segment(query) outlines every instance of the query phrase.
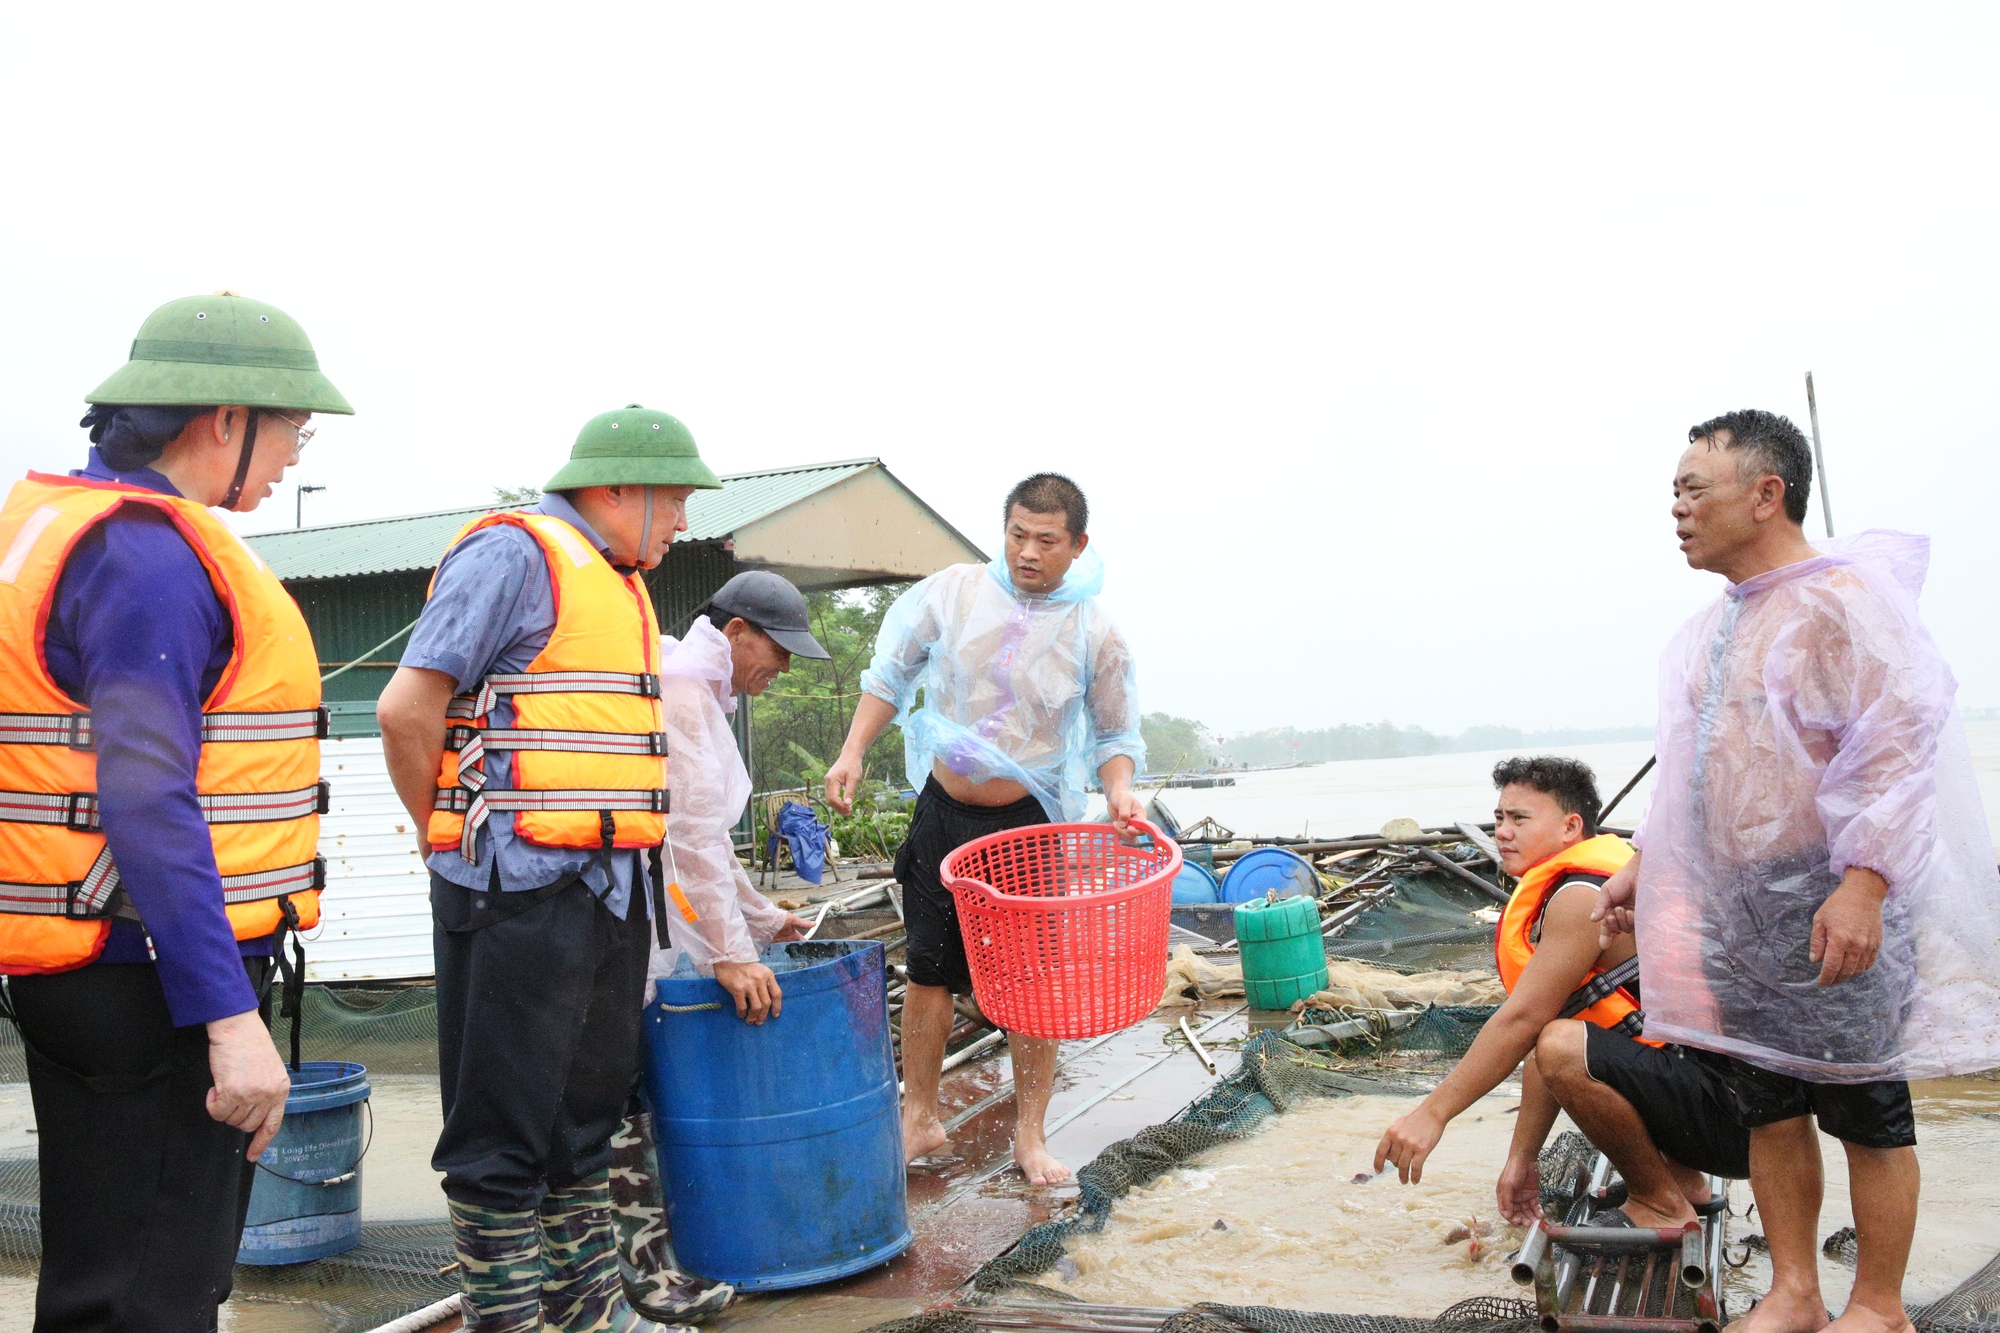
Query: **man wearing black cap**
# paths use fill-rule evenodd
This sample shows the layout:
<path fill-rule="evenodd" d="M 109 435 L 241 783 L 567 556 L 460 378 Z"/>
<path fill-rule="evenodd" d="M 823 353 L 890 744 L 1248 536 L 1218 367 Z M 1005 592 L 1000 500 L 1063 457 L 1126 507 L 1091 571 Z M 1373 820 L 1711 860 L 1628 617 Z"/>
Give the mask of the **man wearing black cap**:
<path fill-rule="evenodd" d="M 668 975 L 683 956 L 729 991 L 741 1019 L 756 1026 L 782 1011 L 782 991 L 774 972 L 758 960 L 762 945 L 797 937 L 809 924 L 778 907 L 753 887 L 735 852 L 732 834 L 753 786 L 729 721 L 740 696 L 757 696 L 790 667 L 792 657 L 830 658 L 811 633 L 805 599 L 791 583 L 772 572 L 752 571 L 736 575 L 713 596 L 678 643 L 668 640 L 660 676 L 671 791 L 665 850 L 670 884 L 667 914 L 673 949 L 653 951 L 651 976 Z M 689 1322 L 722 1309 L 733 1289 L 681 1272 L 674 1258 L 650 1143 L 650 1118 L 634 1098 L 614 1143 L 613 1198 L 628 1295 L 643 1315 L 666 1322 Z"/>

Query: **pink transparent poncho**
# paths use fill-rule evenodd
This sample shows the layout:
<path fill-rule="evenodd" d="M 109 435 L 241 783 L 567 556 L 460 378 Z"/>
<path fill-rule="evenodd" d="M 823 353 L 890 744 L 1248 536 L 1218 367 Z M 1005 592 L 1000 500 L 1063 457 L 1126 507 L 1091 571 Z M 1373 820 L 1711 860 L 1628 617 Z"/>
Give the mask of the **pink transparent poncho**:
<path fill-rule="evenodd" d="M 1819 544 L 1820 556 L 1735 584 L 1681 629 L 1662 657 L 1655 794 L 1637 839 L 1643 853 L 1636 909 L 1647 1036 L 1724 1052 L 1769 1069 L 1831 1084 L 1936 1077 L 2000 1067 L 2000 877 L 1950 672 L 1917 615 L 1928 560 L 1928 538 L 1873 530 Z M 1874 967 L 1845 983 L 1821 988 L 1809 952 L 1814 915 L 1851 865 L 1873 869 L 1889 882 L 1882 948 Z"/>

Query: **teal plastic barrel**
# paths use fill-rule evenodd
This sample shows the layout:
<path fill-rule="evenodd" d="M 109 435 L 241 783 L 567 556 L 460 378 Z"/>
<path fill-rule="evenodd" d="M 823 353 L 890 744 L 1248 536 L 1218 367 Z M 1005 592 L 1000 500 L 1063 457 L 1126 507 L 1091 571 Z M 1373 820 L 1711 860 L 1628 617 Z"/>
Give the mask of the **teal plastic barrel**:
<path fill-rule="evenodd" d="M 725 990 L 687 967 L 656 983 L 656 1000 L 645 1010 L 644 1087 L 652 1113 L 667 1209 L 677 1256 L 686 1270 L 753 1292 L 827 1282 L 883 1263 L 910 1246 L 897 1081 L 890 1044 L 884 950 L 876 941 L 818 941 L 769 945 L 760 959 L 775 972 L 783 991 L 782 1014 L 754 1027 L 739 1019 Z"/>
<path fill-rule="evenodd" d="M 361 1163 L 366 1151 L 363 1121 L 370 1094 L 366 1068 L 356 1063 L 309 1061 L 294 1070 L 281 1128 L 255 1165 L 252 1195 L 236 1261 L 251 1265 L 291 1264 L 329 1257 L 354 1248 L 361 1241 Z"/>
<path fill-rule="evenodd" d="M 1248 1002 L 1256 1009 L 1281 1010 L 1325 987 L 1329 976 L 1314 899 L 1295 895 L 1266 902 L 1248 902 L 1235 907 L 1234 918 Z"/>

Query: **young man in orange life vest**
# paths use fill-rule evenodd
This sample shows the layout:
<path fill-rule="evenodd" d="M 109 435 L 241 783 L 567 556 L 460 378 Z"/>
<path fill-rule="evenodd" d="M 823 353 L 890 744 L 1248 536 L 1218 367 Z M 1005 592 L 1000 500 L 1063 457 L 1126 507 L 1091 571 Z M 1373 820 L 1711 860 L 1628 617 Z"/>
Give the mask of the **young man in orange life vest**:
<path fill-rule="evenodd" d="M 483 1332 L 656 1333 L 662 1326 L 633 1312 L 621 1287 L 608 1190 L 611 1144 L 635 1079 L 650 945 L 668 915 L 658 861 L 668 800 L 659 629 L 641 571 L 661 565 L 694 489 L 720 487 L 678 419 L 636 404 L 592 418 L 535 509 L 486 515 L 467 525 L 443 555 L 424 614 L 378 707 L 391 777 L 417 826 L 431 876 L 444 1123 L 432 1165 L 443 1173 L 471 1326 Z"/>
<path fill-rule="evenodd" d="M 1540 1217 L 1538 1155 L 1559 1111 L 1565 1111 L 1617 1168 L 1628 1189 L 1624 1202 L 1589 1219 L 1597 1226 L 1679 1227 L 1722 1205 L 1708 1193 L 1705 1175 L 1748 1178 L 1749 1137 L 1729 1112 L 1718 1073 L 1679 1048 L 1644 1041 L 1636 949 L 1629 935 L 1600 947 L 1600 925 L 1590 917 L 1601 887 L 1633 854 L 1620 838 L 1597 831 L 1600 803 L 1591 769 L 1574 759 L 1543 756 L 1510 758 L 1496 766 L 1495 836 L 1504 870 L 1519 881 L 1499 925 L 1495 955 L 1509 997 L 1440 1086 L 1388 1129 L 1377 1148 L 1375 1170 L 1393 1162 L 1405 1184 L 1420 1181 L 1426 1160 L 1450 1121 L 1521 1068 L 1522 1098 L 1509 1155 L 1497 1186 L 1499 1212 L 1521 1226 Z"/>
<path fill-rule="evenodd" d="M 283 586 L 214 511 L 253 511 L 305 447 L 313 412 L 351 414 L 298 324 L 273 306 L 224 293 L 172 301 L 147 317 L 122 367 L 89 395 L 90 460 L 69 475 L 28 474 L 0 511 L 0 963 L 24 1045 L 38 1131 L 42 1246 L 35 1328 L 73 1330 L 212 1330 L 228 1293 L 255 1168 L 281 1121 L 290 1081 L 265 1025 L 275 939 L 318 922 L 317 813 L 325 809 L 317 740 L 325 734 L 316 654 L 304 618 Z"/>

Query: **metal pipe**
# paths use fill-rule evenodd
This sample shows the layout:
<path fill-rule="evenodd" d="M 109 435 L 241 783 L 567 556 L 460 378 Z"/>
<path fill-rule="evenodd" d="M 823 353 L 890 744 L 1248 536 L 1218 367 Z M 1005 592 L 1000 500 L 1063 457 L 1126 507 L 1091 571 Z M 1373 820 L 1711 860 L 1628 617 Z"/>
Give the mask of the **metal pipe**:
<path fill-rule="evenodd" d="M 1592 1260 L 1589 1280 L 1584 1291 L 1580 1304 L 1580 1311 L 1588 1315 L 1598 1285 L 1601 1279 L 1605 1260 L 1603 1255 L 1599 1255 Z"/>
<path fill-rule="evenodd" d="M 994 1030 L 980 1037 L 954 1054 L 946 1058 L 940 1068 L 940 1073 L 948 1072 L 984 1054 L 1005 1040 L 1007 1035 L 1004 1031 Z"/>
<path fill-rule="evenodd" d="M 1580 1246 L 1617 1252 L 1643 1252 L 1647 1250 L 1674 1250 L 1682 1248 L 1688 1234 L 1700 1238 L 1700 1228 L 1691 1224 L 1692 1229 L 1688 1231 L 1676 1228 L 1568 1226 L 1550 1225 L 1547 1229 L 1552 1240 L 1562 1246 Z"/>
<path fill-rule="evenodd" d="M 1280 1035 L 1294 1044 L 1304 1046 L 1325 1045 L 1335 1041 L 1368 1035 L 1376 1024 L 1370 1019 L 1355 1019 L 1344 1022 L 1324 1025 L 1294 1026 L 1283 1030 Z M 1370 1012 L 1382 1015 L 1380 1026 L 1388 1032 L 1398 1031 L 1415 1023 L 1427 1011 L 1421 1010 L 1375 1010 Z"/>
<path fill-rule="evenodd" d="M 1517 1253 L 1511 1272 L 1512 1280 L 1519 1285 L 1528 1286 L 1534 1283 L 1537 1270 L 1547 1252 L 1549 1239 L 1541 1221 L 1538 1217 Z"/>
<path fill-rule="evenodd" d="M 1504 904 L 1511 902 L 1511 895 L 1506 891 L 1466 869 L 1458 863 L 1428 847 L 1418 847 L 1417 851 L 1419 856 L 1432 865 L 1446 872 Z"/>
<path fill-rule="evenodd" d="M 1827 475 L 1823 448 L 1821 444 L 1814 384 L 1811 371 L 1807 371 L 1805 376 L 1813 443 L 1813 450 L 1819 477 L 1821 507 L 1826 536 L 1832 539 L 1834 532 L 1827 482 Z"/>
<path fill-rule="evenodd" d="M 1213 854 L 1217 862 L 1236 859 L 1261 846 L 1277 846 L 1301 855 L 1340 851 L 1446 845 L 1466 841 L 1463 836 L 1455 831 L 1447 834 L 1422 834 L 1411 837 L 1394 839 L 1374 837 L 1304 842 L 1262 842 L 1247 848 L 1218 847 Z"/>
<path fill-rule="evenodd" d="M 1649 1253 L 1646 1258 L 1646 1263 L 1633 1313 L 1640 1317 L 1647 1317 L 1654 1277 L 1657 1267 L 1658 1257 L 1657 1253 Z M 1672 1290 L 1669 1283 L 1667 1298 L 1663 1303 L 1661 1315 L 1670 1315 Z"/>
<path fill-rule="evenodd" d="M 1652 755 L 1601 811 L 1599 817 L 1600 828 L 1602 832 L 1602 821 L 1609 816 L 1611 812 L 1638 784 L 1653 768 L 1657 761 L 1657 755 Z"/>
<path fill-rule="evenodd" d="M 1210 1076 L 1217 1074 L 1217 1068 L 1213 1060 L 1189 1027 L 1186 1017 L 1182 1016 L 1179 1020 L 1179 1027 L 1191 1048 Z"/>
<path fill-rule="evenodd" d="M 1630 1255 L 1619 1255 L 1616 1273 L 1606 1307 L 1606 1315 L 1618 1316 L 1620 1303 L 1631 1257 Z"/>
<path fill-rule="evenodd" d="M 1707 1236 L 1705 1227 L 1697 1226 L 1685 1234 L 1680 1245 L 1679 1266 L 1680 1281 L 1686 1288 L 1697 1289 L 1706 1283 L 1708 1271 L 1706 1265 Z"/>

